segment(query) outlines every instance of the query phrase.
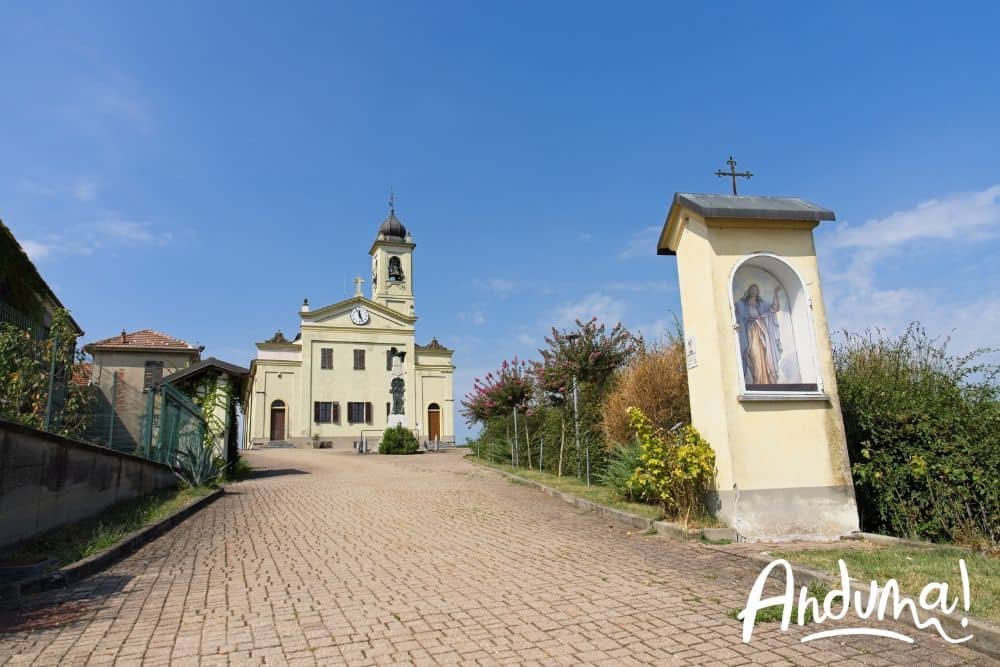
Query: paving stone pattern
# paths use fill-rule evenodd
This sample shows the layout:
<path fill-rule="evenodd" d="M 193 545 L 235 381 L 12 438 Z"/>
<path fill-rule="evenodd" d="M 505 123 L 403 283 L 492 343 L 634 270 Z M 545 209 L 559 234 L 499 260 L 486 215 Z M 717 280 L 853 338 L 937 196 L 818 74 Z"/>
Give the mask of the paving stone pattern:
<path fill-rule="evenodd" d="M 106 663 L 163 665 L 326 664 L 670 664 L 921 665 L 988 664 L 985 657 L 918 632 L 913 645 L 879 638 L 832 638 L 801 644 L 802 628 L 781 633 L 776 623 L 758 625 L 750 645 L 740 642 L 740 624 L 725 613 L 742 605 L 759 568 L 739 555 L 632 532 L 462 460 L 461 452 L 405 457 L 358 456 L 337 450 L 264 450 L 247 455 L 259 476 L 230 487 L 227 495 L 110 569 L 70 588 L 36 596 L 25 610 L 0 617 L 0 663 L 65 665 Z"/>

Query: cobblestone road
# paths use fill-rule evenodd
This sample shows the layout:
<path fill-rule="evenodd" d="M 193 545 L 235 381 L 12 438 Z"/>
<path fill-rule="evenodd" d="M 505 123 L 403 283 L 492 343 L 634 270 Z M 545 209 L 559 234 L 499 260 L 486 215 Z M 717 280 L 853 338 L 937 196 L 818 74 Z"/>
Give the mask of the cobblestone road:
<path fill-rule="evenodd" d="M 832 638 L 802 644 L 800 628 L 782 634 L 775 624 L 758 625 L 751 645 L 740 643 L 740 625 L 725 612 L 741 605 L 759 569 L 743 557 L 632 533 L 462 460 L 457 452 L 413 457 L 361 457 L 330 450 L 264 450 L 248 455 L 259 476 L 231 487 L 223 498 L 112 568 L 69 589 L 36 597 L 23 614 L 2 617 L 0 662 L 46 664 L 388 664 L 392 663 L 673 664 L 988 664 L 984 657 L 917 632 L 915 645 L 877 638 Z"/>

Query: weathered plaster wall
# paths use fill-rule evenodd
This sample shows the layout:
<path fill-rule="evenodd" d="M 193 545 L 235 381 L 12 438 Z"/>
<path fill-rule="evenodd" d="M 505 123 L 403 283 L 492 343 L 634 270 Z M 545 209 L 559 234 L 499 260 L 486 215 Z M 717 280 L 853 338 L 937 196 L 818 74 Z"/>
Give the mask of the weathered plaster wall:
<path fill-rule="evenodd" d="M 70 523 L 95 515 L 113 504 L 176 486 L 177 478 L 168 467 L 125 454 L 57 436 L 28 427 L 0 420 L 0 547 L 38 535 L 64 524 Z"/>

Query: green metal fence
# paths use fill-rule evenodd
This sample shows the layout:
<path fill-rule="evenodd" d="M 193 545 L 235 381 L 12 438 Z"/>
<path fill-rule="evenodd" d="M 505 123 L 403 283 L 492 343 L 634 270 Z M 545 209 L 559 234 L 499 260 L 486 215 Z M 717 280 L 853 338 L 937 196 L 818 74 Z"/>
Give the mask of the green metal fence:
<path fill-rule="evenodd" d="M 103 368 L 96 374 L 80 363 L 74 346 L 63 345 L 5 304 L 0 304 L 0 333 L 8 343 L 2 347 L 0 363 L 8 375 L 16 375 L 25 381 L 6 381 L 0 392 L 0 417 L 176 467 L 178 452 L 193 451 L 203 446 L 206 426 L 201 410 L 185 395 L 169 384 L 146 387 L 128 380 L 129 374 L 125 369 Z"/>

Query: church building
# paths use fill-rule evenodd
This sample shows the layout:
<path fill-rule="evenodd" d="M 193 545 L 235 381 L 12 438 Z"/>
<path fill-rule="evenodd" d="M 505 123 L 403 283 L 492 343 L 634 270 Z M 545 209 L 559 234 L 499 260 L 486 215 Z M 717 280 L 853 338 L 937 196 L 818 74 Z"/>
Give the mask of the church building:
<path fill-rule="evenodd" d="M 417 435 L 419 441 L 454 441 L 453 352 L 432 338 L 426 346 L 415 343 L 414 240 L 390 205 L 390 213 L 380 227 L 371 248 L 371 298 L 362 295 L 362 278 L 355 279 L 354 297 L 313 310 L 306 299 L 299 310 L 300 332 L 290 341 L 279 331 L 270 339 L 257 343 L 257 357 L 251 363 L 245 406 L 244 442 L 249 446 L 280 440 L 304 447 L 329 443 L 338 448 L 366 440 L 370 449 L 375 449 L 386 427 L 400 423 Z"/>

